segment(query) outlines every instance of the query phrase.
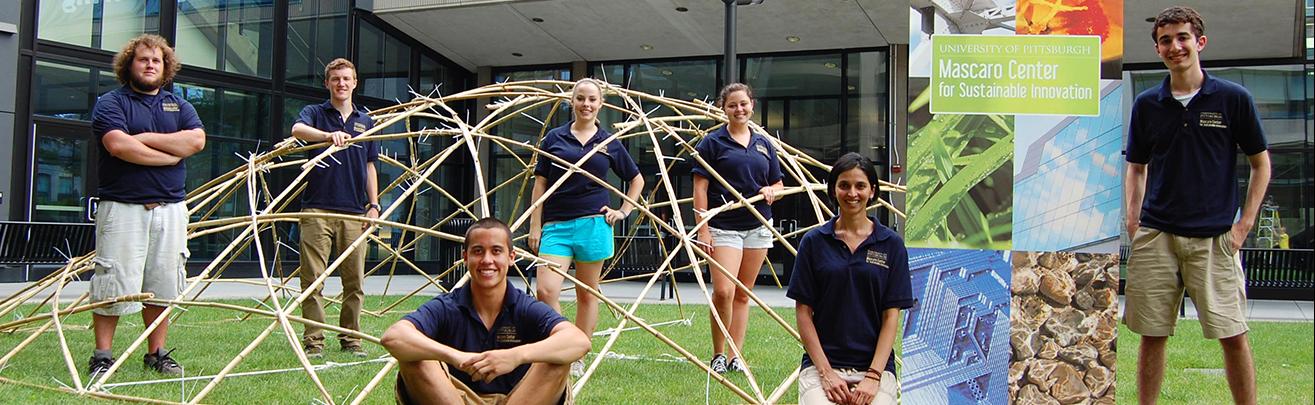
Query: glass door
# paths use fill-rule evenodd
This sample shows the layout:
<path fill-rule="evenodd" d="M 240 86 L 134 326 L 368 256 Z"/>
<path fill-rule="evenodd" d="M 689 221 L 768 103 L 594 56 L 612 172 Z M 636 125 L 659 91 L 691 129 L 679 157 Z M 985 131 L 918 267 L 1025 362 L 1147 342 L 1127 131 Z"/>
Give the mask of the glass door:
<path fill-rule="evenodd" d="M 38 222 L 63 222 L 84 223 L 91 222 L 91 200 L 96 182 L 95 168 L 98 162 L 98 149 L 94 144 L 89 123 L 38 119 L 34 122 L 34 137 L 33 170 L 30 184 L 31 206 L 31 220 Z"/>

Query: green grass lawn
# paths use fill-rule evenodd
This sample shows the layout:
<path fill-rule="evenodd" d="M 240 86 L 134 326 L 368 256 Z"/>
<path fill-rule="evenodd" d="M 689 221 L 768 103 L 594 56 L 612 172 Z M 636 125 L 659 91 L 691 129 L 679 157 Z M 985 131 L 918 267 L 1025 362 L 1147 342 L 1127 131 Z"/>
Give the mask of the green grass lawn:
<path fill-rule="evenodd" d="M 698 404 L 706 400 L 717 404 L 745 402 L 688 363 L 676 351 L 642 330 L 625 332 L 611 351 L 622 356 L 605 360 L 577 399 L 582 404 Z M 1253 322 L 1251 335 L 1256 361 L 1261 404 L 1312 403 L 1312 323 L 1269 323 Z M 233 312 L 194 307 L 172 329 L 168 346 L 179 348 L 173 355 L 188 368 L 188 375 L 213 375 L 269 324 L 258 318 L 238 323 Z M 1196 321 L 1181 321 L 1177 336 L 1170 340 L 1163 403 L 1226 403 L 1230 397 L 1223 376 L 1183 369 L 1219 369 L 1223 366 L 1218 343 L 1202 339 Z M 803 349 L 758 308 L 753 309 L 746 354 L 765 397 L 797 366 Z M 229 378 L 204 400 L 208 403 L 305 404 L 320 398 L 304 371 Z M 54 332 L 48 332 L 16 357 L 0 373 L 3 377 L 41 385 L 71 385 Z M 645 305 L 637 315 L 651 323 L 687 319 L 691 322 L 658 326 L 658 330 L 705 361 L 710 351 L 707 307 L 686 305 L 683 313 L 675 305 Z M 325 370 L 318 373 L 338 403 L 352 399 L 382 366 L 380 362 Z M 284 335 L 277 329 L 235 372 L 295 368 L 299 367 Z M 1138 337 L 1123 328 L 1120 337 L 1117 397 L 1120 403 L 1135 403 L 1134 376 Z M 190 399 L 207 381 L 114 387 L 112 393 L 178 401 L 185 392 Z M 67 318 L 66 334 L 78 372 L 83 373 L 91 348 L 90 315 L 84 313 Z M 60 393 L 0 383 L 0 403 L 68 403 L 73 397 Z M 363 329 L 375 335 L 428 298 L 413 298 L 382 318 L 363 315 Z M 148 380 L 157 377 L 141 368 L 140 354 L 135 354 L 114 377 L 112 383 Z M 125 318 L 114 345 L 119 353 L 142 328 L 140 319 Z M 392 403 L 392 372 L 368 398 L 367 403 Z M 329 350 L 316 364 L 353 362 L 362 360 L 336 350 L 331 333 Z M 30 334 L 30 327 L 15 334 L 0 334 L 0 356 L 7 352 Z M 379 308 L 396 298 L 367 297 L 366 309 Z M 727 377 L 746 392 L 753 392 L 743 373 Z M 792 384 L 786 391 L 781 403 L 797 402 L 796 390 Z M 611 312 L 603 310 L 600 328 L 616 324 Z M 776 308 L 780 316 L 793 324 L 792 308 Z M 379 346 L 367 346 L 373 356 L 385 355 Z M 594 351 L 601 350 L 605 338 L 594 339 Z M 574 313 L 573 303 L 565 303 L 568 316 Z M 235 300 L 228 303 L 251 305 L 251 300 Z M 329 311 L 330 322 L 336 320 L 336 307 Z"/>
<path fill-rule="evenodd" d="M 1253 352 L 1258 390 L 1258 404 L 1311 404 L 1315 399 L 1315 379 L 1312 375 L 1315 356 L 1313 349 L 1313 335 L 1315 329 L 1311 323 L 1263 322 L 1251 322 L 1248 336 Z M 1232 404 L 1229 388 L 1223 374 L 1222 350 L 1217 340 L 1207 340 L 1202 337 L 1199 322 L 1194 320 L 1180 320 L 1174 337 L 1169 339 L 1166 357 L 1166 369 L 1160 404 Z M 1118 344 L 1117 387 L 1116 396 L 1118 403 L 1136 403 L 1136 364 L 1140 338 L 1120 324 Z"/>
<path fill-rule="evenodd" d="M 623 357 L 604 360 L 577 400 L 581 403 L 702 403 L 708 394 L 712 403 L 740 403 L 744 401 L 685 361 L 679 353 L 643 330 L 625 331 L 611 351 Z M 171 329 L 168 347 L 179 348 L 173 355 L 186 367 L 188 375 L 214 375 L 270 323 L 261 317 L 238 323 L 233 312 L 199 307 L 190 309 Z M 746 354 L 766 397 L 798 364 L 802 348 L 757 307 L 751 318 Z M 305 372 L 299 371 L 227 378 L 203 402 L 261 404 L 284 403 L 309 403 L 320 398 Z M 5 378 L 37 384 L 74 386 L 60 352 L 56 334 L 50 331 L 22 351 L 0 373 Z M 636 314 L 652 323 L 690 318 L 689 324 L 675 323 L 656 328 L 700 358 L 709 357 L 710 335 L 706 306 L 685 306 L 683 315 L 676 305 L 645 305 Z M 279 328 L 233 372 L 244 372 L 301 367 Z M 384 364 L 372 363 L 320 371 L 320 378 L 338 402 L 352 399 Z M 66 334 L 77 371 L 85 381 L 85 367 L 92 348 L 89 314 L 83 313 L 65 319 Z M 189 399 L 208 382 L 202 381 L 115 387 L 110 393 L 179 401 L 184 391 Z M 67 403 L 72 397 L 62 393 L 0 383 L 0 403 Z M 362 329 L 375 335 L 428 298 L 413 298 L 385 317 L 362 316 Z M 140 354 L 134 354 L 112 378 L 112 384 L 157 378 L 141 366 Z M 124 317 L 115 340 L 115 354 L 120 354 L 142 329 L 140 317 Z M 362 360 L 338 351 L 331 332 L 325 357 L 314 363 L 348 363 Z M 367 403 L 392 403 L 393 372 L 368 397 Z M 13 334 L 0 334 L 0 356 L 9 351 L 31 333 L 33 325 Z M 397 298 L 367 297 L 365 309 L 379 308 Z M 748 393 L 753 392 L 742 373 L 728 377 Z M 604 309 L 599 329 L 615 325 L 615 317 Z M 777 308 L 781 316 L 793 324 L 793 308 Z M 782 398 L 787 404 L 797 401 L 793 384 Z M 370 345 L 366 348 L 375 356 L 386 354 L 380 346 Z M 327 310 L 330 322 L 336 322 L 336 307 Z M 601 349 L 606 337 L 594 339 L 595 350 Z M 224 301 L 241 305 L 254 304 L 251 300 Z M 573 303 L 566 303 L 568 317 L 574 313 Z"/>

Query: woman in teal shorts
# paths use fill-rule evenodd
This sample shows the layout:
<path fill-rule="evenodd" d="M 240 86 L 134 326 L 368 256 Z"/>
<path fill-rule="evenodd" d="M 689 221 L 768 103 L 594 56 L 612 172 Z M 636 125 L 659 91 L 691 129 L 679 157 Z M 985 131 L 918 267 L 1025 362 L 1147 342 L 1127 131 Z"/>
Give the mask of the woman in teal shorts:
<path fill-rule="evenodd" d="M 602 185 L 582 175 L 568 172 L 563 165 L 547 157 L 539 157 L 534 170 L 535 178 L 532 201 L 537 201 L 551 185 L 566 175 L 564 183 L 550 194 L 546 202 L 532 212 L 529 240 L 530 249 L 564 270 L 574 263 L 577 280 L 597 290 L 603 261 L 614 256 L 612 224 L 629 216 L 634 206 L 624 201 L 618 209 L 611 208 L 609 191 Z M 574 85 L 571 100 L 573 119 L 570 123 L 550 130 L 544 137 L 540 147 L 544 152 L 571 163 L 579 162 L 580 168 L 599 179 L 605 179 L 609 170 L 628 183 L 626 193 L 630 200 L 637 201 L 644 184 L 637 165 L 619 140 L 609 142 L 585 161 L 579 160 L 613 135 L 597 123 L 597 115 L 603 104 L 602 86 L 592 79 L 582 79 Z M 559 297 L 564 277 L 546 266 L 539 266 L 537 273 L 536 297 L 560 313 Z M 598 316 L 598 299 L 587 292 L 576 289 L 577 307 L 575 323 L 587 335 L 592 335 Z M 579 375 L 583 369 L 583 363 L 578 362 L 572 366 L 572 373 Z"/>

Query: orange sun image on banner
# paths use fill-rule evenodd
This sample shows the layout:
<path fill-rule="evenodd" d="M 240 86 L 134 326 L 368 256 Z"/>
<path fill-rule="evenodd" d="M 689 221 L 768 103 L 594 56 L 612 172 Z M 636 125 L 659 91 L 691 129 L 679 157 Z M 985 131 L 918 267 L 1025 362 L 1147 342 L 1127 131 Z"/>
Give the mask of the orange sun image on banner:
<path fill-rule="evenodd" d="M 1117 62 L 1122 59 L 1123 47 L 1123 0 L 1018 0 L 1016 11 L 1016 34 L 1023 35 L 1097 35 L 1101 37 L 1102 55 L 1102 62 Z"/>

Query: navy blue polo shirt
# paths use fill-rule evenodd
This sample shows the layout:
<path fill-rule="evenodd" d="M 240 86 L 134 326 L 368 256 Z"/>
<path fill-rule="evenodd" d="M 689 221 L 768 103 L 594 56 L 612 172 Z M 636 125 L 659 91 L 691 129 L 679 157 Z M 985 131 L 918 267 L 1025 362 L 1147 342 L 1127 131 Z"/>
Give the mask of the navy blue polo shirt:
<path fill-rule="evenodd" d="M 584 176 L 572 175 L 549 196 L 542 209 L 542 222 L 564 221 L 600 213 L 600 209 L 609 204 L 609 194 L 606 188 Z M 543 139 L 539 149 L 568 162 L 574 163 L 613 134 L 600 127 L 584 145 L 572 134 L 569 123 L 550 130 Z M 639 168 L 620 141 L 613 141 L 580 165 L 583 170 L 605 181 L 609 168 L 626 183 L 639 174 Z M 540 157 L 535 165 L 534 174 L 547 180 L 549 187 L 568 172 L 560 164 L 548 158 Z"/>
<path fill-rule="evenodd" d="M 882 322 L 881 311 L 891 308 L 907 309 L 913 305 L 907 250 L 901 237 L 872 218 L 873 230 L 854 252 L 835 234 L 836 217 L 821 226 L 806 233 L 800 242 L 786 296 L 814 309 L 813 322 L 824 353 L 832 368 L 848 368 L 865 370 L 871 366 Z M 806 352 L 802 359 L 802 367 L 812 367 L 813 363 Z M 886 364 L 886 370 L 895 373 L 895 362 L 892 357 Z"/>
<path fill-rule="evenodd" d="M 131 135 L 150 132 L 157 133 L 171 133 L 187 130 L 204 128 L 195 108 L 183 98 L 161 89 L 156 95 L 138 93 L 126 85 L 104 94 L 98 98 L 92 111 L 92 128 L 100 151 L 98 197 L 104 200 L 138 204 L 182 201 L 185 196 L 186 166 L 183 160 L 171 166 L 145 166 L 125 161 L 111 155 L 103 144 L 103 136 L 112 130 L 119 130 Z"/>
<path fill-rule="evenodd" d="M 758 195 L 761 188 L 774 184 L 782 179 L 780 164 L 774 147 L 766 137 L 757 133 L 752 133 L 747 148 L 734 140 L 725 126 L 706 135 L 695 148 L 700 157 L 742 196 L 747 199 Z M 725 230 L 743 231 L 754 229 L 762 225 L 748 210 L 742 207 L 719 213 L 708 223 L 712 227 Z M 692 169 L 692 174 L 708 179 L 708 209 L 738 200 L 700 165 L 695 163 Z M 772 220 L 771 207 L 763 200 L 753 205 L 765 219 Z"/>
<path fill-rule="evenodd" d="M 376 162 L 379 150 L 378 144 L 375 140 L 355 144 L 362 147 L 349 147 L 334 153 L 332 157 L 322 160 L 324 165 L 315 167 L 306 178 L 307 186 L 302 196 L 302 207 L 323 209 L 346 213 L 361 214 L 367 211 L 365 207 L 369 202 L 366 190 L 366 162 Z M 342 131 L 355 137 L 371 128 L 374 124 L 367 111 L 354 104 L 353 111 L 345 121 L 328 100 L 321 104 L 305 106 L 296 122 L 304 124 L 326 132 Z"/>
<path fill-rule="evenodd" d="M 486 329 L 474 306 L 469 284 L 445 294 L 438 296 L 422 305 L 415 311 L 403 317 L 429 338 L 444 345 L 469 353 L 480 353 L 492 350 L 507 349 L 544 340 L 558 323 L 568 321 L 546 305 L 508 284 L 502 309 L 494 323 L 492 329 Z M 455 367 L 448 367 L 449 372 L 468 387 L 481 394 L 497 393 L 508 394 L 528 371 L 530 364 L 523 364 L 509 373 L 498 377 L 487 383 L 473 381 L 469 375 Z"/>
<path fill-rule="evenodd" d="M 1127 162 L 1148 164 L 1146 186 L 1140 221 L 1140 225 L 1177 235 L 1192 237 L 1212 237 L 1228 231 L 1234 222 L 1240 199 L 1236 173 L 1238 149 L 1250 156 L 1265 151 L 1267 146 L 1256 108 L 1249 92 L 1238 84 L 1206 75 L 1198 94 L 1184 107 L 1171 93 L 1168 76 L 1159 86 L 1144 91 L 1136 98 L 1131 115 L 1126 154 Z"/>

